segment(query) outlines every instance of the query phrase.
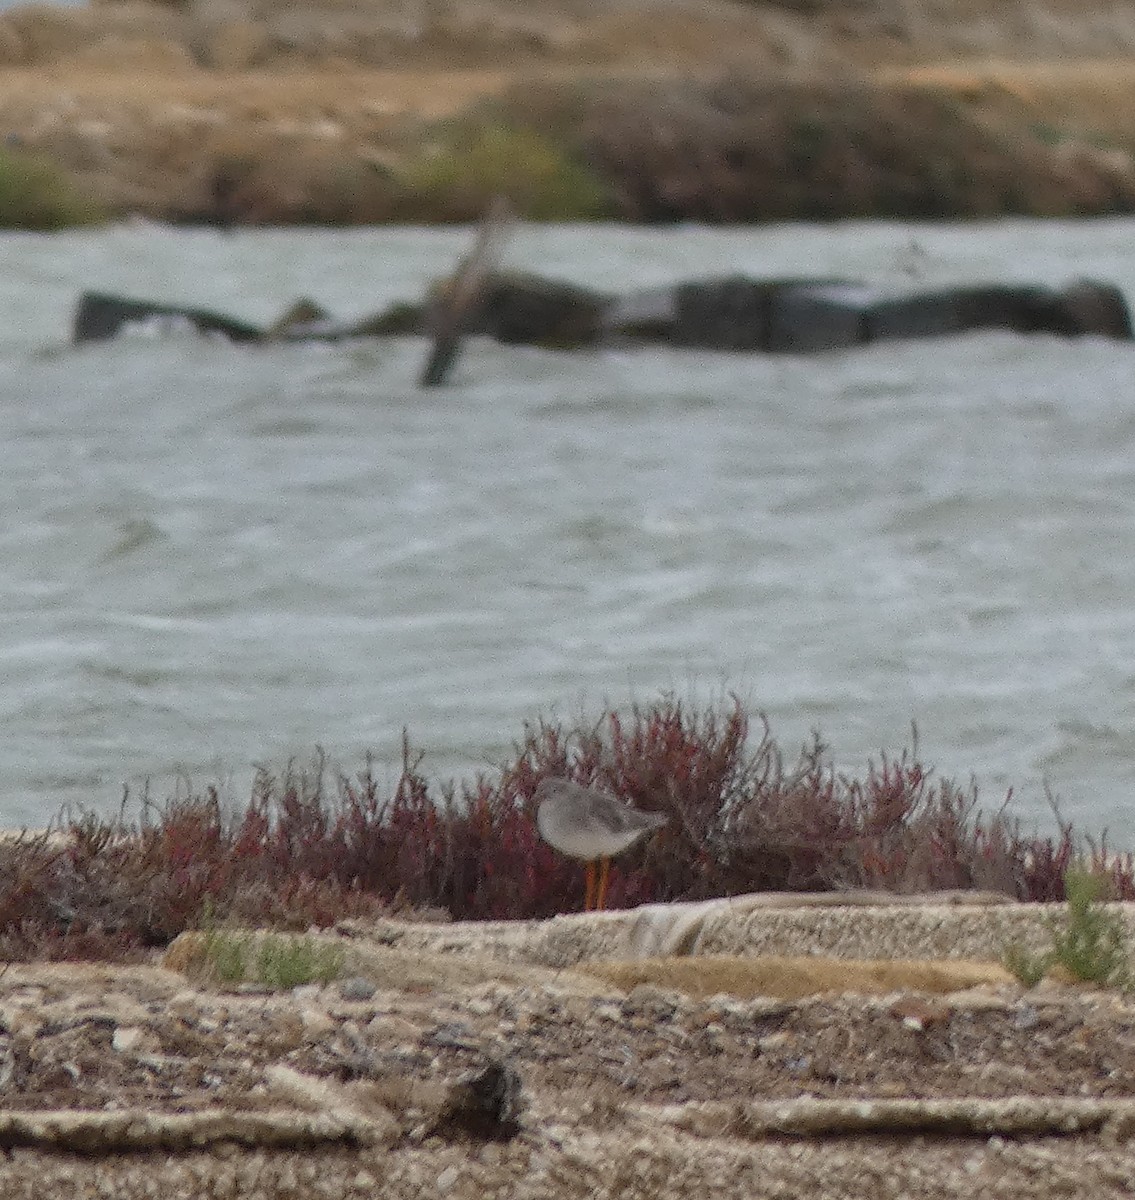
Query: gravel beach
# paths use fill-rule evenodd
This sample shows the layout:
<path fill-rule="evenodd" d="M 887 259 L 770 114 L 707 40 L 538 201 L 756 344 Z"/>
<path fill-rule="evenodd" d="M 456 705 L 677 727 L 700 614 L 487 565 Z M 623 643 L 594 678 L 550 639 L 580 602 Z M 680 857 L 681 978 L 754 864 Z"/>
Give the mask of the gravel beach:
<path fill-rule="evenodd" d="M 351 922 L 324 936 L 345 954 L 340 980 L 273 993 L 260 986 L 219 987 L 203 971 L 202 934 L 185 934 L 152 966 L 11 964 L 0 976 L 0 1136 L 10 1153 L 0 1164 L 0 1193 L 15 1200 L 35 1196 L 197 1197 L 498 1196 L 863 1196 L 1102 1196 L 1126 1194 L 1135 1183 L 1135 1004 L 1126 994 L 1050 982 L 1026 991 L 996 963 L 1006 936 L 1038 944 L 1046 930 L 1044 907 L 997 903 L 839 903 L 756 897 L 738 901 L 491 925 Z M 675 936 L 685 939 L 686 952 L 653 953 Z M 965 953 L 942 954 L 944 940 Z"/>

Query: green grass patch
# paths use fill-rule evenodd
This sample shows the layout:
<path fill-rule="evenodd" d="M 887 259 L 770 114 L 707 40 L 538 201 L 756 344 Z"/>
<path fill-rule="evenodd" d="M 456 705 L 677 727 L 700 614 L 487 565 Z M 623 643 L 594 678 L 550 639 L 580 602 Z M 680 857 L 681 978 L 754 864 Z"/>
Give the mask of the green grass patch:
<path fill-rule="evenodd" d="M 445 123 L 435 128 L 434 135 L 396 174 L 406 194 L 406 203 L 418 219 L 468 220 L 478 218 L 495 195 L 506 196 L 519 216 L 533 220 L 587 220 L 610 216 L 613 210 L 610 192 L 603 180 L 570 151 L 551 138 L 523 126 L 489 121 L 482 123 L 465 120 Z"/>
<path fill-rule="evenodd" d="M 1105 907 L 1104 902 L 1109 896 L 1108 879 L 1098 874 L 1080 869 L 1072 869 L 1065 876 L 1067 912 L 1063 920 L 1055 919 L 1049 922 L 1053 943 L 1053 960 L 1078 980 L 1110 986 L 1128 987 L 1132 981 L 1125 925 L 1117 913 Z"/>
<path fill-rule="evenodd" d="M 1037 953 L 1029 950 L 1018 941 L 1006 945 L 1002 952 L 1001 963 L 1025 988 L 1031 988 L 1040 983 L 1052 965 L 1053 959 L 1051 951 Z"/>
<path fill-rule="evenodd" d="M 68 174 L 50 162 L 33 154 L 0 148 L 0 228 L 49 231 L 101 222 L 107 218 L 105 210 L 94 201 L 84 196 Z"/>
<path fill-rule="evenodd" d="M 206 969 L 217 982 L 230 986 L 245 982 L 254 982 L 281 991 L 316 982 L 326 984 L 340 976 L 344 963 L 344 953 L 340 947 L 319 942 L 307 936 L 272 934 L 256 935 L 212 929 L 206 932 L 203 947 Z"/>
<path fill-rule="evenodd" d="M 1031 952 L 1018 943 L 1005 946 L 1001 962 L 1026 987 L 1035 986 L 1053 967 L 1059 967 L 1076 981 L 1129 989 L 1133 982 L 1126 928 L 1119 914 L 1105 906 L 1112 889 L 1108 878 L 1100 873 L 1074 866 L 1065 873 L 1066 912 L 1060 916 L 1049 918 L 1047 922 L 1052 948 L 1040 953 Z"/>

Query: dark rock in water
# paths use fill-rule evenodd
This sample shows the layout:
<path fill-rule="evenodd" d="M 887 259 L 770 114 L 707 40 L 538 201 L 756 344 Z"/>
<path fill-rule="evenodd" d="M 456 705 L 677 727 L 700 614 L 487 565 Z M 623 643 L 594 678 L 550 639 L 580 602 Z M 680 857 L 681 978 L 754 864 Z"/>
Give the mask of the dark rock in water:
<path fill-rule="evenodd" d="M 115 338 L 127 325 L 157 322 L 184 323 L 201 333 L 217 333 L 237 342 L 263 341 L 265 334 L 259 327 L 207 310 L 174 306 L 134 300 L 97 292 L 84 292 L 80 297 L 72 322 L 72 340 L 77 343 Z"/>
<path fill-rule="evenodd" d="M 722 280 L 682 283 L 676 289 L 676 318 L 671 335 L 666 340 L 671 344 L 684 347 L 742 351 L 763 350 L 767 341 L 771 296 L 776 284 L 737 277 Z"/>
<path fill-rule="evenodd" d="M 1006 329 L 1021 333 L 1059 332 L 1060 317 L 1056 295 L 1050 288 L 1028 285 L 986 285 L 973 287 L 959 287 L 951 291 L 959 316 L 959 328 L 966 330 L 993 329 Z"/>
<path fill-rule="evenodd" d="M 371 337 L 409 335 L 421 335 L 425 333 L 426 325 L 426 310 L 424 305 L 407 302 L 399 302 L 378 313 L 354 322 L 349 326 L 351 337 Z"/>
<path fill-rule="evenodd" d="M 1083 281 L 1061 291 L 1033 285 L 986 285 L 889 295 L 865 284 L 833 280 L 762 280 L 734 277 L 718 280 L 691 282 L 635 293 L 613 300 L 603 315 L 602 330 L 607 339 L 729 351 L 802 353 L 845 348 L 872 341 L 939 336 L 980 329 L 1005 329 L 1023 333 L 1045 332 L 1066 336 L 1094 334 L 1130 340 L 1133 336 L 1130 314 L 1121 291 L 1112 285 Z"/>
<path fill-rule="evenodd" d="M 281 339 L 290 337 L 297 332 L 301 334 L 311 327 L 331 323 L 332 319 L 330 313 L 317 303 L 305 297 L 294 302 L 285 311 L 265 332 L 266 336 L 271 339 Z"/>
<path fill-rule="evenodd" d="M 864 319 L 867 306 L 875 293 L 859 285 L 837 284 L 824 286 L 804 285 L 778 287 L 771 293 L 764 349 L 773 352 L 812 352 L 845 348 L 864 342 L 866 338 Z"/>
<path fill-rule="evenodd" d="M 1071 337 L 1089 335 L 1135 340 L 1130 312 L 1122 291 L 1113 285 L 1084 279 L 1061 289 L 1025 284 L 959 286 L 894 295 L 861 283 L 835 280 L 758 280 L 738 276 L 651 289 L 613 298 L 575 284 L 518 273 L 488 276 L 460 331 L 489 335 L 502 342 L 568 349 L 619 341 L 681 348 L 749 352 L 806 353 L 847 348 L 874 341 L 941 336 L 991 328 Z M 312 302 L 300 300 L 266 330 L 214 312 L 87 292 L 81 296 L 73 322 L 74 342 L 112 338 L 132 322 L 184 323 L 201 333 L 219 333 L 235 341 L 334 341 L 350 338 L 431 333 L 428 305 L 403 303 L 357 321 L 337 321 Z"/>
<path fill-rule="evenodd" d="M 984 329 L 1004 329 L 1027 333 L 1051 330 L 1056 322 L 1057 300 L 1051 289 L 1036 286 L 984 285 L 973 287 L 959 287 L 880 298 L 870 305 L 865 315 L 866 340 L 890 340 L 937 336 Z"/>
<path fill-rule="evenodd" d="M 424 333 L 425 311 L 422 305 L 398 303 L 383 311 L 351 322 L 346 322 L 332 318 L 317 306 L 310 312 L 304 307 L 310 302 L 300 301 L 285 313 L 269 330 L 267 336 L 272 340 L 295 342 L 300 341 L 332 342 L 365 337 L 377 337 Z"/>
<path fill-rule="evenodd" d="M 739 276 L 713 280 L 691 282 L 635 293 L 612 301 L 603 317 L 603 334 L 610 339 L 660 343 L 679 347 L 746 352 L 768 351 L 797 352 L 843 347 L 862 341 L 863 290 L 860 286 L 837 281 L 759 280 Z"/>
<path fill-rule="evenodd" d="M 872 341 L 932 337 L 956 333 L 962 329 L 960 312 L 953 293 L 943 291 L 922 293 L 877 299 L 864 314 L 865 340 Z"/>
<path fill-rule="evenodd" d="M 602 329 L 603 315 L 611 299 L 595 291 L 566 282 L 522 273 L 497 274 L 486 281 L 475 326 L 475 331 L 491 336 L 504 343 L 523 344 L 566 349 L 589 345 L 597 341 Z"/>
<path fill-rule="evenodd" d="M 1116 285 L 1090 280 L 1078 280 L 1060 292 L 1060 307 L 1067 320 L 1067 332 L 1071 335 L 1098 335 L 1124 340 L 1134 340 L 1135 336 L 1130 310 L 1122 291 Z"/>
<path fill-rule="evenodd" d="M 678 316 L 677 287 L 660 287 L 631 293 L 611 300 L 601 316 L 601 332 L 604 339 L 618 341 L 642 341 L 657 342 L 671 340 Z"/>
<path fill-rule="evenodd" d="M 1046 333 L 1068 337 L 1094 335 L 1130 340 L 1134 337 L 1129 309 L 1120 290 L 1112 285 L 1080 280 L 1061 291 L 1038 286 L 1020 285 L 992 285 L 954 288 L 881 299 L 873 304 L 865 317 L 868 340 L 935 336 L 986 329 L 1005 329 L 1020 333 Z"/>
<path fill-rule="evenodd" d="M 681 347 L 739 351 L 800 352 L 853 345 L 862 340 L 860 324 L 862 302 L 860 285 L 834 280 L 758 280 L 739 277 L 679 284 L 674 290 L 674 317 L 668 331 L 660 322 L 653 327 L 664 342 Z M 649 327 L 639 324 L 640 335 Z"/>
<path fill-rule="evenodd" d="M 417 304 L 398 303 L 379 313 L 348 323 L 334 318 L 315 302 L 302 298 L 293 303 L 267 330 L 213 311 L 131 299 L 97 292 L 85 292 L 80 297 L 72 323 L 72 340 L 76 343 L 114 338 L 131 324 L 148 324 L 189 327 L 201 334 L 220 334 L 236 342 L 279 341 L 283 342 L 316 341 L 328 342 L 361 337 L 373 337 L 423 332 L 424 307 Z"/>

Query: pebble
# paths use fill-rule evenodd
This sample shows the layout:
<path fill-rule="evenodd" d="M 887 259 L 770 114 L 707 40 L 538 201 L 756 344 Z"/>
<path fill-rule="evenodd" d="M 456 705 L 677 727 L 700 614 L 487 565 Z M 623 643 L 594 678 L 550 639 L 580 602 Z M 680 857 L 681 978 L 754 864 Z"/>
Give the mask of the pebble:
<path fill-rule="evenodd" d="M 336 1029 L 336 1022 L 324 1012 L 310 1008 L 301 1009 L 300 1018 L 303 1023 L 306 1037 L 310 1040 L 317 1040 Z"/>
<path fill-rule="evenodd" d="M 340 982 L 338 990 L 341 998 L 346 1001 L 353 1002 L 364 1002 L 371 999 L 376 993 L 376 986 L 364 977 L 354 976 Z"/>
<path fill-rule="evenodd" d="M 160 1049 L 160 1043 L 152 1031 L 138 1026 L 117 1026 L 113 1032 L 111 1042 L 113 1050 L 119 1053 L 135 1053 L 143 1051 L 150 1052 Z"/>

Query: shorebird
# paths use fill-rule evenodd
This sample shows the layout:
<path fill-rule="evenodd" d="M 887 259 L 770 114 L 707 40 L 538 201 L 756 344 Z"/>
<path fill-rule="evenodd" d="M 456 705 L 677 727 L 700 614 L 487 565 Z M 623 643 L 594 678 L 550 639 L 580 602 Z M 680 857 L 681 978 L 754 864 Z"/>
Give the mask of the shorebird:
<path fill-rule="evenodd" d="M 587 862 L 585 911 L 598 911 L 604 907 L 611 857 L 625 851 L 650 832 L 666 824 L 668 819 L 664 814 L 638 810 L 603 792 L 582 786 L 562 777 L 550 777 L 540 781 L 534 796 L 537 805 L 537 827 L 542 838 L 562 854 Z M 595 867 L 598 860 L 601 868 L 597 887 Z"/>

